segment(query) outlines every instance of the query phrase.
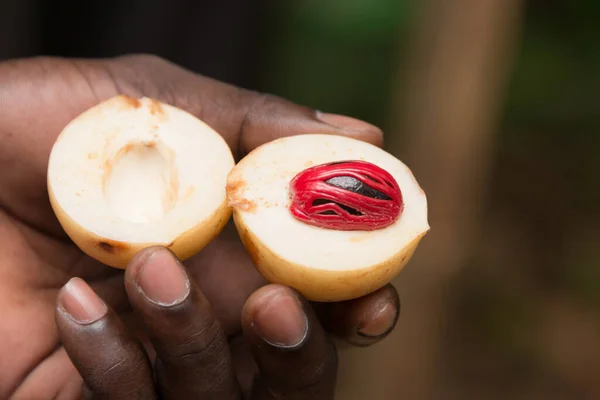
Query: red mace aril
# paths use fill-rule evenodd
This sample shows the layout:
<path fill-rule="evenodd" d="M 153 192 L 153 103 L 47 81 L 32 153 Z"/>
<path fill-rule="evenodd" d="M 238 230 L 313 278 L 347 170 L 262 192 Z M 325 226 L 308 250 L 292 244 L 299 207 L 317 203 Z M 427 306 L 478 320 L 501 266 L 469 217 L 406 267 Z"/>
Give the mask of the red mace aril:
<path fill-rule="evenodd" d="M 384 228 L 394 223 L 402 213 L 404 204 L 400 187 L 392 175 L 375 164 L 365 161 L 349 160 L 322 164 L 305 169 L 295 176 L 290 183 L 290 191 L 291 199 L 290 212 L 296 218 L 308 224 L 322 228 L 338 230 L 359 230 L 370 231 Z"/>

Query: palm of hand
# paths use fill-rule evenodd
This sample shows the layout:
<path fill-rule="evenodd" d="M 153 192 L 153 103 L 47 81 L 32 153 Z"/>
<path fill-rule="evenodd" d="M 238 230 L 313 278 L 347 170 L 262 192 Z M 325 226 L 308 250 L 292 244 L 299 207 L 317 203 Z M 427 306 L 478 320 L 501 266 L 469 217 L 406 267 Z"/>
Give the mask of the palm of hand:
<path fill-rule="evenodd" d="M 0 154 L 0 167 L 3 172 L 0 181 L 0 300 L 3 318 L 3 333 L 0 339 L 0 398 L 5 398 L 22 381 L 19 394 L 27 399 L 39 392 L 49 397 L 70 385 L 76 393 L 80 386 L 80 378 L 60 344 L 54 320 L 54 310 L 57 292 L 71 277 L 77 276 L 87 281 L 109 305 L 126 316 L 129 308 L 124 288 L 122 271 L 104 266 L 84 254 L 68 240 L 52 213 L 45 189 L 45 166 L 53 141 L 66 123 L 99 99 L 118 94 L 115 82 L 87 81 L 75 64 L 60 63 L 53 65 L 50 77 L 43 73 L 45 64 L 57 62 L 46 61 L 34 68 L 23 71 L 13 70 L 17 79 L 8 84 L 18 86 L 20 91 L 11 91 L 13 98 L 4 100 L 18 105 L 14 107 L 15 119 L 0 121 L 0 132 L 5 132 L 5 144 L 12 152 Z M 228 226 L 220 236 L 200 254 L 185 262 L 195 280 L 206 296 L 227 333 L 231 336 L 240 330 L 240 314 L 244 301 L 252 291 L 261 285 L 261 279 L 246 256 L 232 226 Z M 17 113 L 36 112 L 35 119 L 17 118 Z M 29 146 L 32 140 L 36 141 L 35 148 Z"/>
<path fill-rule="evenodd" d="M 85 280 L 116 310 L 135 328 L 135 320 L 127 318 L 129 307 L 123 285 L 123 272 L 100 264 L 84 254 L 73 245 L 45 235 L 28 227 L 15 217 L 9 217 L 3 212 L 0 233 L 0 239 L 4 244 L 1 249 L 2 253 L 8 248 L 14 256 L 3 254 L 3 261 L 0 271 L 0 302 L 3 310 L 3 324 L 8 328 L 0 343 L 0 371 L 11 371 L 2 377 L 2 387 L 11 392 L 15 384 L 25 379 L 22 386 L 22 398 L 30 398 L 27 394 L 42 393 L 46 396 L 68 390 L 64 388 L 72 386 L 73 394 L 80 389 L 80 378 L 60 344 L 54 321 L 55 300 L 59 289 L 73 276 L 79 276 Z M 227 228 L 206 250 L 185 263 L 210 302 L 226 331 L 231 337 L 239 331 L 240 314 L 245 298 L 262 283 L 247 259 L 231 228 Z M 232 282 L 227 276 L 237 276 Z"/>

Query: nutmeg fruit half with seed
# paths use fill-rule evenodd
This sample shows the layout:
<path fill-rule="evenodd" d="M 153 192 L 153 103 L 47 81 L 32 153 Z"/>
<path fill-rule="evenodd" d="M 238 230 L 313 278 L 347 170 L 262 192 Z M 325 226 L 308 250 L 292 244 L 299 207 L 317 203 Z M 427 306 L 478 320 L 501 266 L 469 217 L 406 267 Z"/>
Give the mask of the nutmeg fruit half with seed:
<path fill-rule="evenodd" d="M 66 233 L 83 252 L 103 263 L 116 268 L 125 268 L 130 259 L 143 248 L 153 245 L 167 246 L 182 260 L 196 254 L 218 235 L 230 218 L 231 212 L 226 199 L 226 177 L 235 163 L 230 148 L 221 136 L 205 123 L 185 111 L 153 99 L 115 96 L 89 109 L 70 122 L 59 135 L 50 153 L 47 175 L 48 192 L 53 210 Z"/>
<path fill-rule="evenodd" d="M 429 230 L 426 196 L 408 167 L 394 156 L 376 146 L 357 140 L 341 136 L 320 134 L 307 134 L 278 139 L 263 145 L 247 155 L 230 172 L 227 182 L 227 196 L 240 237 L 255 266 L 268 282 L 290 285 L 312 301 L 342 301 L 360 297 L 370 293 L 390 282 L 410 260 L 422 238 Z"/>

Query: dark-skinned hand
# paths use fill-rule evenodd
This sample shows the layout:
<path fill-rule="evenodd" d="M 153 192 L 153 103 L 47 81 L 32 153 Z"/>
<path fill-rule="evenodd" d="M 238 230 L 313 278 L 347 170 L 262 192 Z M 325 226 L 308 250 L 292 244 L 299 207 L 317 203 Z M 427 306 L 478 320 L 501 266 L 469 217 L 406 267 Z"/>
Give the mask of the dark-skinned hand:
<path fill-rule="evenodd" d="M 382 132 L 371 125 L 345 116 L 324 114 L 270 95 L 246 91 L 190 72 L 156 57 L 139 55 L 103 60 L 81 60 L 50 58 L 36 58 L 0 63 L 0 311 L 0 399 L 28 400 L 47 399 L 78 399 L 85 395 L 100 399 L 303 399 L 326 400 L 334 397 L 338 358 L 331 338 L 336 336 L 353 345 L 368 346 L 384 338 L 394 328 L 400 308 L 396 291 L 389 285 L 363 298 L 340 303 L 312 304 L 287 286 L 267 285 L 253 267 L 231 225 L 201 253 L 182 264 L 166 249 L 158 247 L 143 250 L 132 260 L 126 271 L 107 267 L 86 256 L 65 236 L 50 207 L 46 186 L 47 160 L 55 138 L 69 121 L 88 108 L 117 94 L 152 97 L 186 110 L 208 123 L 224 137 L 238 159 L 259 145 L 280 137 L 314 132 L 344 135 L 382 145 Z"/>

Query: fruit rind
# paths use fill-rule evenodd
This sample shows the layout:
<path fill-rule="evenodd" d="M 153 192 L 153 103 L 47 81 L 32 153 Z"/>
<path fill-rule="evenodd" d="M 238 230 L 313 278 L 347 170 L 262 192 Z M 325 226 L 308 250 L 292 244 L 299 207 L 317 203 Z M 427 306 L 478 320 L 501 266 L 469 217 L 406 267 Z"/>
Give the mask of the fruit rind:
<path fill-rule="evenodd" d="M 325 302 L 334 302 L 350 300 L 361 297 L 373 292 L 387 284 L 402 271 L 411 259 L 426 231 L 415 238 L 406 246 L 401 249 L 392 257 L 381 263 L 362 269 L 340 271 L 315 269 L 284 260 L 267 247 L 245 226 L 239 212 L 234 209 L 233 214 L 233 219 L 241 240 L 254 265 L 261 275 L 270 283 L 279 283 L 292 287 L 297 290 L 310 301 Z"/>
<path fill-rule="evenodd" d="M 119 269 L 125 269 L 132 258 L 140 251 L 151 246 L 158 245 L 169 248 L 182 262 L 198 253 L 214 240 L 224 228 L 231 217 L 232 211 L 226 201 L 208 218 L 201 224 L 196 226 L 180 235 L 173 241 L 169 243 L 148 243 L 122 242 L 99 236 L 87 231 L 75 221 L 57 204 L 53 195 L 49 192 L 51 205 L 56 216 L 65 232 L 77 247 L 87 255 L 108 266 Z"/>

